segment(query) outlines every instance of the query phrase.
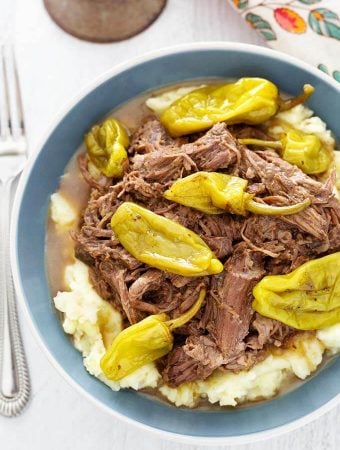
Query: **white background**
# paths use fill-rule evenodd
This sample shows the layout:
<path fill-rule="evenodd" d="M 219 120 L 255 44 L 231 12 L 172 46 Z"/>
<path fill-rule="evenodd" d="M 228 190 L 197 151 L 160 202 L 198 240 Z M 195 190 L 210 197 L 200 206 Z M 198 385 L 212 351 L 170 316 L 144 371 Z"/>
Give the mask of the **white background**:
<path fill-rule="evenodd" d="M 62 32 L 50 19 L 43 7 L 41 0 L 0 0 L 0 38 L 7 32 L 14 36 L 23 93 L 30 147 L 33 152 L 56 114 L 77 92 L 99 75 L 116 64 L 150 50 L 179 43 L 218 40 L 263 44 L 260 38 L 246 26 L 225 0 L 169 0 L 167 8 L 156 22 L 142 34 L 125 42 L 114 44 L 93 44 L 80 41 Z M 23 415 L 15 419 L 0 418 L 0 450 L 85 450 L 90 449 L 107 450 L 111 449 L 128 450 L 198 450 L 204 447 L 184 445 L 167 441 L 116 420 L 96 407 L 67 384 L 50 364 L 32 336 L 22 315 L 21 323 L 29 364 L 32 383 L 32 396 L 30 404 Z M 266 442 L 237 447 L 241 450 L 308 450 L 334 450 L 340 448 L 340 434 L 337 426 L 340 420 L 339 407 L 317 421 L 295 432 Z"/>

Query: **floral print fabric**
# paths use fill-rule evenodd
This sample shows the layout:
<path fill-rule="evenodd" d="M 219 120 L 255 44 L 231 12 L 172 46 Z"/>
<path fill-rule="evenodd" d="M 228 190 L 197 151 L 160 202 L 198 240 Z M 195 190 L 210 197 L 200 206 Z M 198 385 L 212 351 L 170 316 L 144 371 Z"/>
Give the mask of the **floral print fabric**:
<path fill-rule="evenodd" d="M 340 82 L 340 0 L 229 0 L 250 26 L 259 32 L 271 47 L 291 54 L 314 65 Z"/>

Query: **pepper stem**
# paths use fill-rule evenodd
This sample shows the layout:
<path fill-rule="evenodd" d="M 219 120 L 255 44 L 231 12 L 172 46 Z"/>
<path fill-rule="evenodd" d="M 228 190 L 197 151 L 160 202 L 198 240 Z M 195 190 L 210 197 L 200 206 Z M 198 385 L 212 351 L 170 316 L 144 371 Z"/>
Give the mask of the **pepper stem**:
<path fill-rule="evenodd" d="M 206 289 L 202 288 L 199 294 L 198 298 L 192 307 L 186 312 L 182 315 L 177 318 L 167 321 L 166 324 L 169 328 L 172 332 L 172 330 L 181 326 L 188 322 L 192 317 L 194 317 L 201 307 L 206 295 Z"/>
<path fill-rule="evenodd" d="M 297 105 L 305 102 L 311 95 L 314 91 L 315 90 L 313 86 L 309 84 L 305 84 L 303 87 L 303 92 L 299 95 L 295 97 L 287 99 L 280 99 L 279 104 L 279 111 L 286 111 L 292 108 Z"/>
<path fill-rule="evenodd" d="M 238 143 L 245 145 L 253 145 L 267 147 L 282 150 L 282 145 L 281 141 L 273 141 L 249 138 L 245 138 L 243 139 L 238 139 Z"/>
<path fill-rule="evenodd" d="M 303 201 L 299 203 L 293 205 L 283 206 L 276 206 L 264 204 L 259 203 L 253 200 L 249 200 L 247 203 L 246 208 L 250 212 L 261 215 L 289 215 L 298 213 L 302 211 L 306 208 L 311 204 L 311 200 L 308 198 Z"/>

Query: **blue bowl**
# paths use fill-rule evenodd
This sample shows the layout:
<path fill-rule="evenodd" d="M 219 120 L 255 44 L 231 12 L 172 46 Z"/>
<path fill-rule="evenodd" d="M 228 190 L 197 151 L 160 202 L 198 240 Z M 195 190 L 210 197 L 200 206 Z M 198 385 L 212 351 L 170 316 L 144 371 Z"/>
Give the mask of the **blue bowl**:
<path fill-rule="evenodd" d="M 188 44 L 159 51 L 138 59 L 116 68 L 106 74 L 78 97 L 55 122 L 40 150 L 31 161 L 21 179 L 14 208 L 12 253 L 15 284 L 35 333 L 50 359 L 63 376 L 84 394 L 111 413 L 144 428 L 159 432 L 164 437 L 170 437 L 193 443 L 230 443 L 254 441 L 290 430 L 320 415 L 340 400 L 340 358 L 336 359 L 316 376 L 311 378 L 298 389 L 277 398 L 252 407 L 213 412 L 194 410 L 177 409 L 131 391 L 112 392 L 108 387 L 87 373 L 82 364 L 82 358 L 63 331 L 52 304 L 45 268 L 45 235 L 47 215 L 50 196 L 58 187 L 59 180 L 68 162 L 81 143 L 85 132 L 96 122 L 118 105 L 146 91 L 168 84 L 190 79 L 212 77 L 237 78 L 244 76 L 257 76 L 270 79 L 279 86 L 281 90 L 296 95 L 304 83 L 311 83 L 316 89 L 308 105 L 325 121 L 336 136 L 340 137 L 340 88 L 335 82 L 321 72 L 291 57 L 260 47 L 232 43 Z"/>

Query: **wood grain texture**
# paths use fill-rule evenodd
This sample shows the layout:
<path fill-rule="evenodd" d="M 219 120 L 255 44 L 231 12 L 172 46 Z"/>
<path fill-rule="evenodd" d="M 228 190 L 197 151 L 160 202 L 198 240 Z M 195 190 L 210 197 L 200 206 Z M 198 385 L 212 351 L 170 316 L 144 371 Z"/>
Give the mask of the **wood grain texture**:
<path fill-rule="evenodd" d="M 170 0 L 166 9 L 159 19 L 145 32 L 125 42 L 114 44 L 92 44 L 80 41 L 62 32 L 50 19 L 45 12 L 41 0 L 1 0 L 0 35 L 7 29 L 15 36 L 18 60 L 22 83 L 28 130 L 32 152 L 46 132 L 54 116 L 66 102 L 97 76 L 117 63 L 150 50 L 179 43 L 217 40 L 234 41 L 261 44 L 263 40 L 245 25 L 225 0 Z M 27 322 L 20 315 L 30 368 L 33 387 L 33 393 L 31 403 L 23 415 L 15 419 L 0 418 L 0 450 L 87 450 L 91 449 L 110 450 L 200 450 L 204 447 L 183 445 L 166 441 L 116 420 L 94 406 L 69 386 L 50 364 L 30 333 Z M 337 427 L 340 421 L 340 407 L 317 421 L 293 433 L 262 443 L 237 447 L 241 450 L 335 450 L 340 448 L 340 436 Z M 9 20 L 12 16 L 15 20 L 15 24 Z M 218 447 L 228 449 L 232 447 Z"/>

